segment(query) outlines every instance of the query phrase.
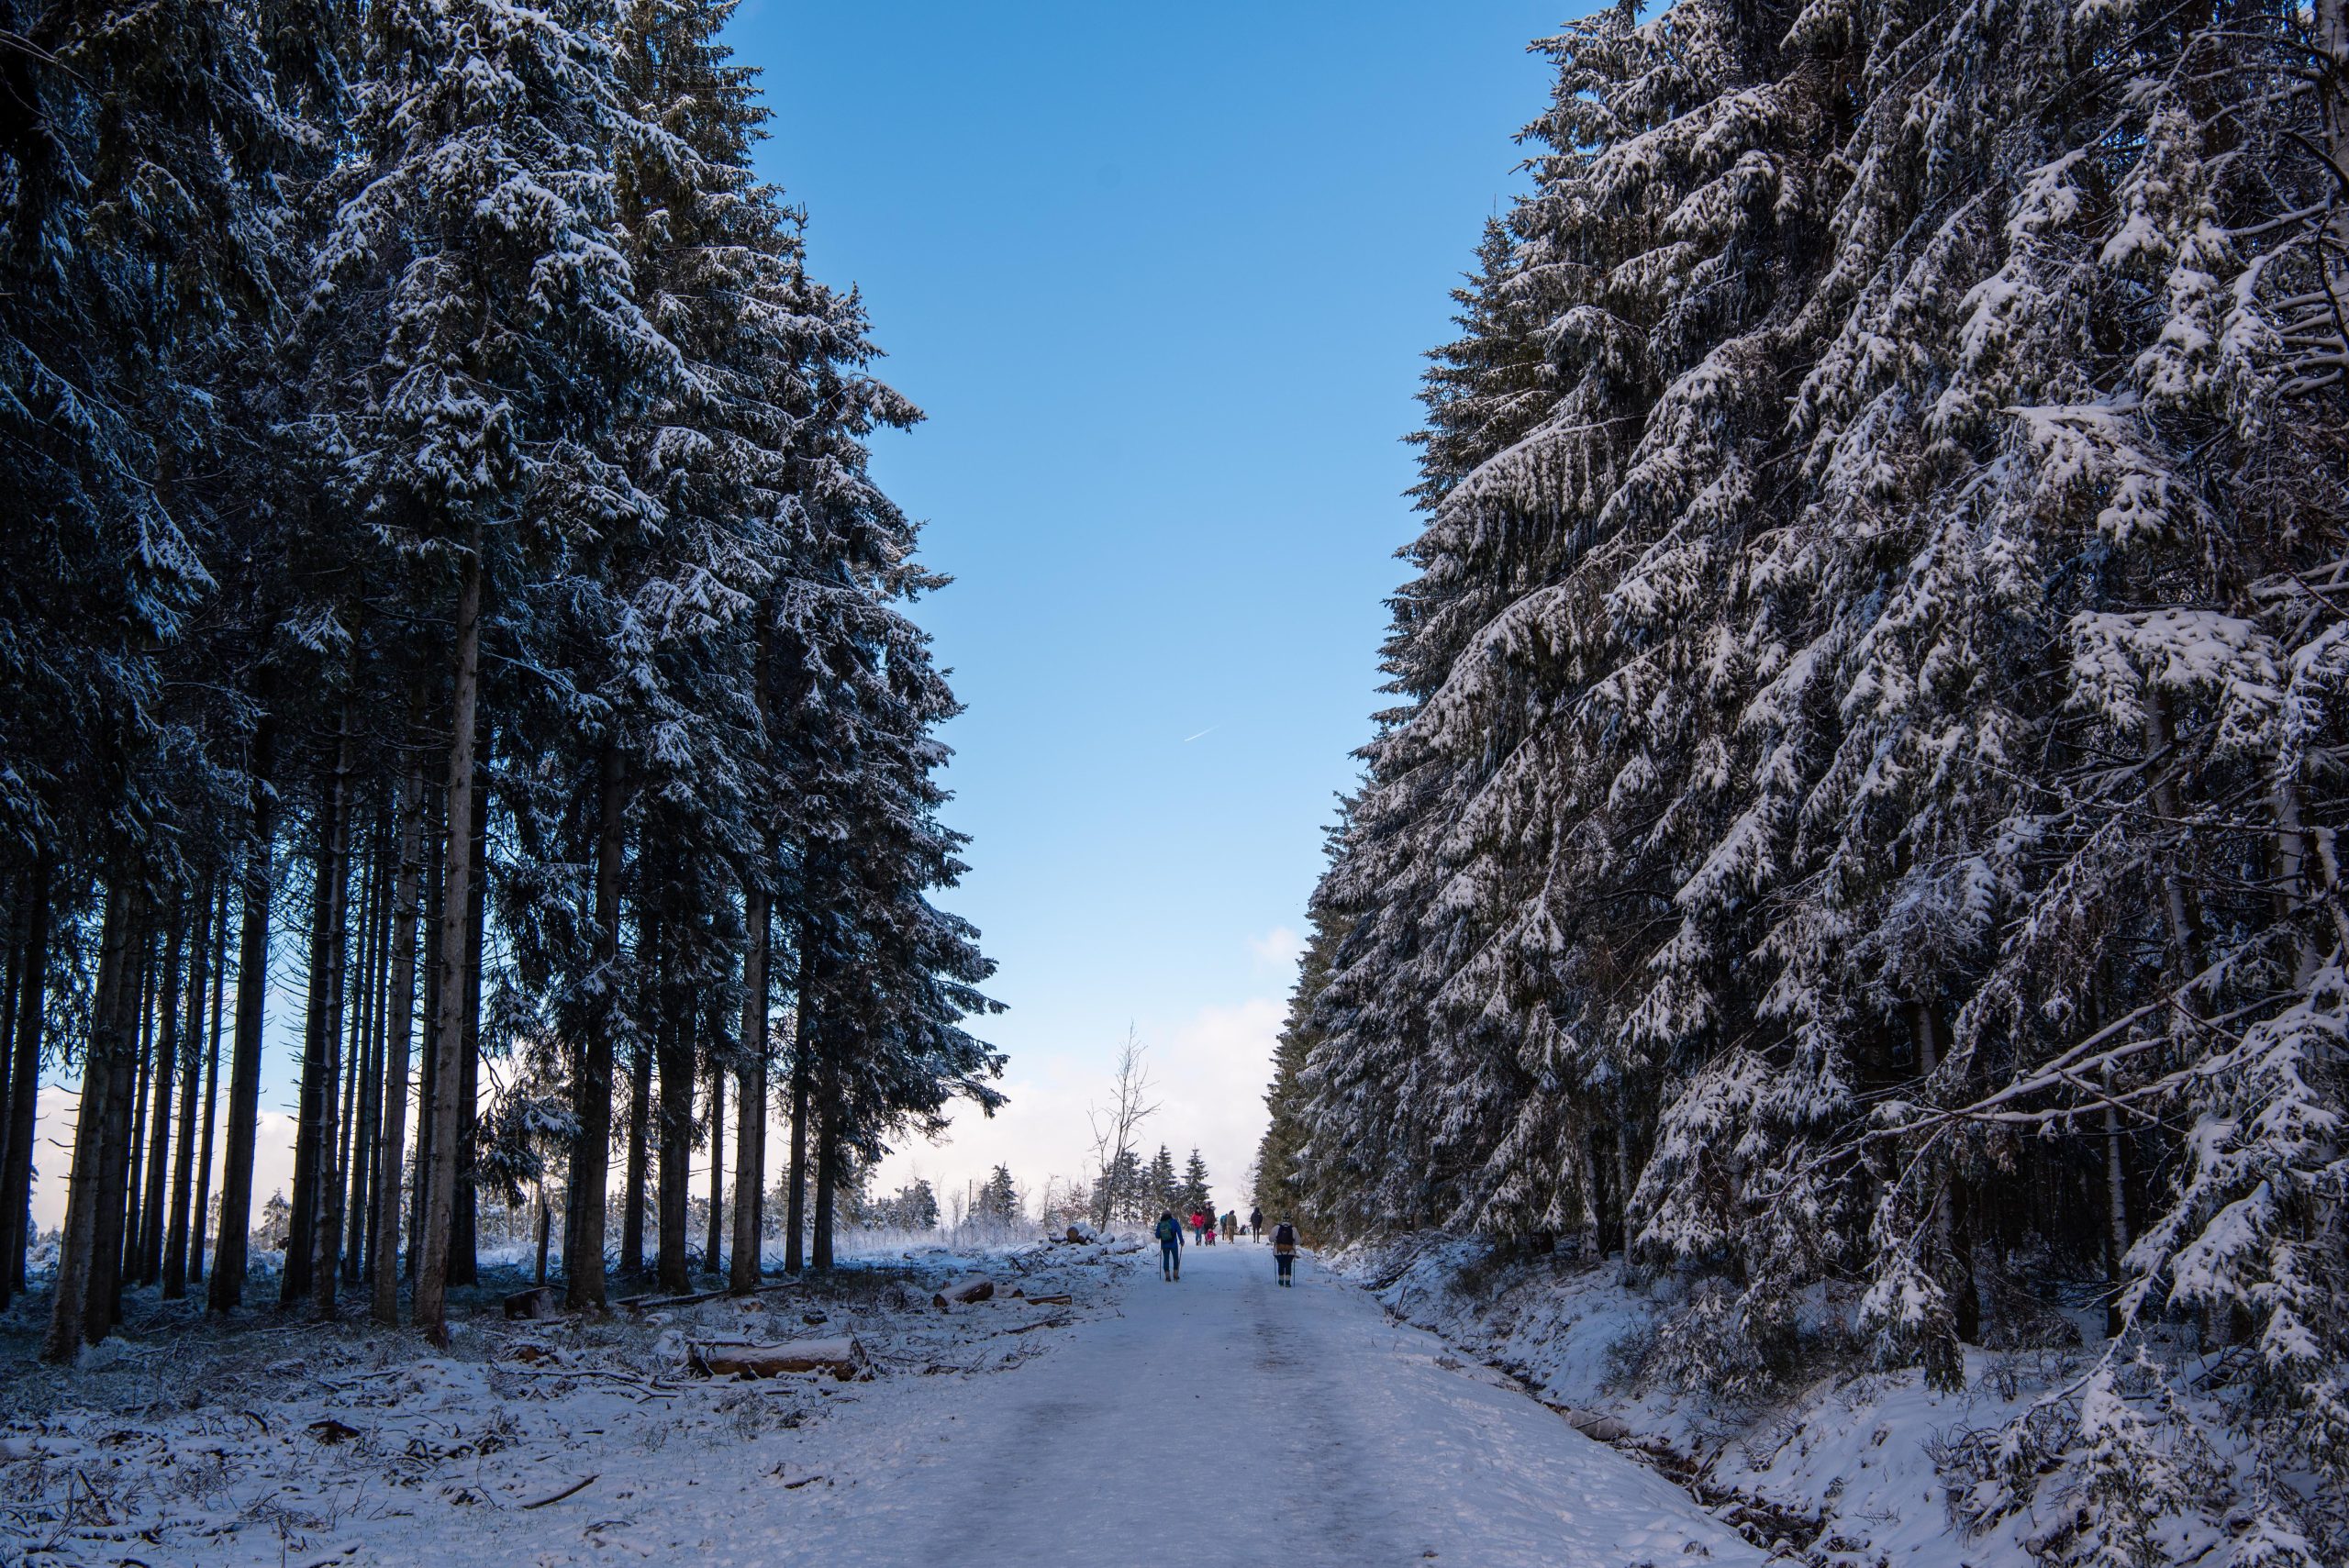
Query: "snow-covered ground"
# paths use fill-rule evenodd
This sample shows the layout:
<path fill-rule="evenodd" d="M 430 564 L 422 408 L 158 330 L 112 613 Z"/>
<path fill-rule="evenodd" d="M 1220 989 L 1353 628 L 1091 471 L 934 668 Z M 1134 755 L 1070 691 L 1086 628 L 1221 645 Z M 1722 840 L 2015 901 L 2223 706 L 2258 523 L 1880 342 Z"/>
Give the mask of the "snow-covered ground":
<path fill-rule="evenodd" d="M 264 1315 L 220 1330 L 185 1304 L 165 1307 L 135 1294 L 126 1336 L 92 1349 L 70 1373 L 31 1363 L 40 1296 L 19 1305 L 0 1330 L 0 1563 L 317 1563 L 520 1562 L 648 1559 L 707 1562 L 701 1541 L 765 1540 L 804 1521 L 825 1460 L 896 1425 L 898 1408 L 1030 1358 L 1112 1300 L 1116 1266 L 1106 1248 L 1036 1245 L 972 1256 L 932 1248 L 859 1258 L 827 1281 L 590 1321 L 507 1321 L 494 1284 L 459 1297 L 451 1352 L 434 1356 L 417 1337 L 362 1325 L 271 1324 Z M 874 1375 L 851 1382 L 815 1373 L 735 1383 L 694 1374 L 694 1347 L 719 1340 L 788 1341 L 855 1336 Z M 996 1281 L 996 1299 L 941 1313 L 930 1301 L 936 1286 L 974 1270 Z M 560 1505 L 543 1500 L 593 1476 Z"/>
<path fill-rule="evenodd" d="M 1269 1249 L 1247 1245 L 1186 1251 L 1184 1280 L 1163 1284 L 1152 1253 L 1109 1247 L 1032 1247 L 980 1257 L 932 1252 L 843 1270 L 837 1283 L 599 1323 L 465 1321 L 451 1356 L 427 1357 L 416 1341 L 353 1327 L 210 1329 L 147 1321 L 71 1373 L 19 1372 L 0 1394 L 0 1560 L 48 1562 L 563 1564 L 595 1562 L 1050 1565 L 1463 1564 L 1464 1568 L 1598 1568 L 1758 1562 L 1762 1555 L 1636 1460 L 1587 1439 L 1493 1373 L 1390 1318 L 1366 1293 L 1306 1259 L 1297 1290 L 1276 1290 Z M 693 1376 L 679 1358 L 693 1341 L 853 1333 L 870 1353 L 875 1376 L 844 1383 L 820 1373 L 727 1383 Z M 929 1291 L 970 1268 L 996 1280 L 995 1300 L 939 1313 Z M 1065 1307 L 1024 1298 L 1066 1292 Z"/>

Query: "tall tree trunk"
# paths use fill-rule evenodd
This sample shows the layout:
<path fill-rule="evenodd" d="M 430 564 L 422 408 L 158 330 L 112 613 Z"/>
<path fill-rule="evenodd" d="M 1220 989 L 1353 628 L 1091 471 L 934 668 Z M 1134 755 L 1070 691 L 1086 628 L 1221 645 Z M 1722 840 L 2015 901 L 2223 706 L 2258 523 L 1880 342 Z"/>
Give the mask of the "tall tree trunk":
<path fill-rule="evenodd" d="M 399 784 L 394 808 L 400 827 L 390 911 L 390 979 L 386 1003 L 384 1111 L 374 1188 L 376 1202 L 372 1311 L 376 1321 L 389 1327 L 397 1325 L 398 1258 L 404 1184 L 402 1179 L 414 999 L 418 896 L 426 802 L 421 761 L 412 759 Z"/>
<path fill-rule="evenodd" d="M 332 1091 L 323 1075 L 330 1045 L 321 1039 L 328 996 L 328 930 L 333 919 L 336 794 L 331 769 L 322 771 L 318 784 L 302 1065 L 299 1081 L 288 1229 L 280 1282 L 280 1305 L 289 1307 L 308 1297 L 317 1217 L 321 1141 L 328 1116 L 320 1108 Z"/>
<path fill-rule="evenodd" d="M 264 717 L 251 743 L 252 826 L 242 886 L 236 1021 L 215 1265 L 206 1294 L 211 1310 L 225 1313 L 240 1306 L 248 1266 L 262 1047 L 266 993 L 276 796 L 270 782 L 273 765 L 274 723 Z"/>
<path fill-rule="evenodd" d="M 203 1080 L 206 1005 L 213 928 L 214 882 L 208 874 L 197 891 L 190 951 L 184 1052 L 184 1060 L 175 1158 L 172 1173 L 170 1209 L 161 1270 L 161 1296 L 166 1301 L 184 1298 L 187 1275 L 190 1217 L 199 1100 Z"/>
<path fill-rule="evenodd" d="M 357 847 L 355 843 L 345 863 L 363 865 L 358 873 L 360 889 L 355 949 L 346 952 L 342 972 L 351 978 L 344 988 L 340 1055 L 340 1103 L 334 1157 L 334 1207 L 340 1218 L 333 1258 L 338 1289 L 349 1280 L 358 1250 L 357 1236 L 363 1228 L 361 1210 L 351 1202 L 361 1159 L 355 1159 L 353 1145 L 359 1130 L 362 1087 L 366 1073 L 368 1048 L 365 1023 L 371 987 L 370 962 L 374 903 L 379 894 L 374 883 L 372 861 Z"/>
<path fill-rule="evenodd" d="M 536 1252 L 534 1283 L 540 1286 L 546 1285 L 548 1273 L 551 1214 L 548 1189 L 542 1178 L 537 1187 L 537 1222 Z"/>
<path fill-rule="evenodd" d="M 27 947 L 24 931 L 31 917 L 26 878 L 23 883 L 12 882 L 8 888 L 5 985 L 0 985 L 0 1191 L 5 1191 L 13 1133 L 11 1114 L 16 1093 L 14 1040 L 18 1022 L 20 991 L 26 982 Z M 0 1258 L 0 1307 L 6 1304 L 10 1290 L 5 1260 Z M 7 1224 L 5 1212 L 0 1212 L 0 1239 L 5 1239 Z"/>
<path fill-rule="evenodd" d="M 350 1232 L 345 1251 L 344 1284 L 354 1289 L 370 1280 L 375 1236 L 372 1190 L 381 1129 L 383 1063 L 391 870 L 388 837 L 394 806 L 387 806 L 378 818 L 369 856 L 369 895 L 362 939 L 363 980 L 354 1048 L 360 1063 L 359 1086 L 349 1169 L 349 1192 L 346 1206 Z"/>
<path fill-rule="evenodd" d="M 2313 0 L 2315 47 L 2321 62 L 2316 83 L 2327 156 L 2334 170 L 2349 171 L 2349 0 Z M 2331 246 L 2317 248 L 2331 307 L 2328 314 L 2336 327 L 2349 310 L 2349 204 L 2337 199 L 2343 193 L 2334 192 L 2327 228 Z"/>
<path fill-rule="evenodd" d="M 1628 1113 L 1628 1096 L 1619 1077 L 1613 1096 L 1616 1119 L 1613 1138 L 1616 1189 L 1622 1215 L 1622 1258 L 1621 1277 L 1627 1284 L 1636 1277 L 1634 1255 L 1631 1195 L 1635 1190 L 1633 1178 L 1631 1134 Z"/>
<path fill-rule="evenodd" d="M 1595 1262 L 1604 1256 L 1604 1239 L 1607 1228 L 1607 1201 L 1595 1139 L 1591 1133 L 1585 1131 L 1576 1137 L 1586 1207 L 1583 1234 L 1583 1250 L 1586 1260 Z"/>
<path fill-rule="evenodd" d="M 42 1032 L 45 1025 L 51 867 L 45 851 L 34 859 L 22 893 L 25 918 L 10 1049 L 10 1094 L 0 1112 L 6 1118 L 0 1129 L 0 1307 L 5 1307 L 25 1283 L 26 1255 L 30 1240 L 28 1215 Z"/>
<path fill-rule="evenodd" d="M 2126 1195 L 2126 1176 L 2123 1152 L 2125 1140 L 2120 1117 L 2110 1097 L 2115 1088 L 2109 1062 L 2102 1075 L 2106 1099 L 2103 1120 L 2106 1273 L 2109 1287 L 2106 1304 L 2106 1330 L 2108 1337 L 2120 1334 L 2122 1325 L 2120 1299 L 2127 1254 L 2132 1241 Z"/>
<path fill-rule="evenodd" d="M 452 689 L 446 865 L 442 899 L 438 1054 L 434 1075 L 433 1143 L 430 1151 L 413 1318 L 434 1345 L 445 1348 L 449 1341 L 446 1299 L 450 1275 L 451 1233 L 462 1126 L 457 1099 L 463 1074 L 456 1057 L 467 1040 L 463 1010 L 468 913 L 473 904 L 474 799 L 481 601 L 483 593 L 482 528 L 476 520 L 463 562 L 455 623 L 456 663 Z"/>
<path fill-rule="evenodd" d="M 405 1276 L 413 1284 L 420 1258 L 429 1160 L 426 1156 L 434 1140 L 435 1077 L 440 1061 L 441 937 L 445 900 L 441 892 L 446 853 L 445 838 L 446 802 L 444 796 L 432 803 L 439 815 L 427 817 L 427 883 L 424 896 L 424 947 L 422 1044 L 418 1078 L 418 1129 L 416 1140 Z"/>
<path fill-rule="evenodd" d="M 328 816 L 323 883 L 328 904 L 324 915 L 319 966 L 313 971 L 313 986 L 324 984 L 323 1007 L 317 1010 L 317 1037 L 321 1049 L 313 1174 L 308 1285 L 316 1311 L 328 1319 L 337 1315 L 343 1218 L 339 1094 L 343 1076 L 342 1055 L 348 950 L 352 740 L 349 698 L 345 696 L 339 717 L 335 761 L 328 781 Z"/>
<path fill-rule="evenodd" d="M 2185 878 L 2184 853 L 2188 840 L 2182 828 L 2172 827 L 2176 835 L 2174 845 L 2160 856 L 2165 909 L 2171 935 L 2172 962 L 2177 982 L 2182 984 L 2199 971 L 2199 909 Z M 2148 764 L 2152 771 L 2151 796 L 2155 812 L 2165 825 L 2177 825 L 2182 817 L 2176 783 L 2177 760 L 2167 700 L 2157 693 L 2148 698 L 2145 706 Z"/>
<path fill-rule="evenodd" d="M 1971 1240 L 1961 1224 L 1964 1204 L 1961 1174 L 1952 1167 L 1943 1170 L 1943 1190 L 1934 1200 L 1932 1221 L 1938 1249 L 1947 1260 L 1952 1275 L 1948 1283 L 1958 1338 L 1968 1344 L 1978 1340 L 1980 1309 L 1972 1257 Z M 1911 1003 L 1912 1035 L 1921 1079 L 1930 1079 L 1939 1069 L 1943 1028 L 1937 1005 L 1932 1002 Z"/>
<path fill-rule="evenodd" d="M 813 1004 L 804 981 L 807 967 L 807 948 L 803 946 L 800 965 L 803 980 L 796 1001 L 794 1051 L 790 1084 L 791 1099 L 785 1273 L 795 1275 L 803 1272 L 806 1262 L 805 1246 L 810 1095 Z"/>
<path fill-rule="evenodd" d="M 599 758 L 598 830 L 595 878 L 596 920 L 594 1010 L 574 1089 L 578 1132 L 571 1151 L 563 1265 L 568 1306 L 574 1310 L 606 1306 L 604 1259 L 616 1045 L 622 1020 L 622 980 L 618 961 L 619 897 L 625 850 L 626 762 L 617 741 L 606 740 Z"/>
<path fill-rule="evenodd" d="M 171 917 L 171 931 L 160 993 L 161 1014 L 154 1062 L 145 1188 L 140 1232 L 140 1284 L 155 1284 L 161 1278 L 165 1236 L 165 1207 L 173 1123 L 173 1095 L 181 1043 L 181 986 L 187 928 L 185 904 L 176 900 Z"/>
<path fill-rule="evenodd" d="M 767 1110 L 770 913 L 770 896 L 754 877 L 745 888 L 746 947 L 744 963 L 744 998 L 740 1034 L 742 1060 L 738 1088 L 735 1205 L 729 1289 L 736 1295 L 746 1295 L 757 1287 L 762 1273 L 762 1207 L 764 1174 L 763 1160 Z"/>
<path fill-rule="evenodd" d="M 721 1249 L 724 1239 L 723 1221 L 725 1124 L 725 1070 L 716 1052 L 712 1051 L 709 1067 L 709 1141 L 712 1157 L 704 1274 L 715 1276 L 721 1273 Z"/>
<path fill-rule="evenodd" d="M 143 1132 L 148 1118 L 148 1102 L 154 1072 L 156 995 L 159 976 L 152 933 L 141 943 L 136 1054 L 133 1076 L 134 1092 L 124 1151 L 126 1162 L 120 1238 L 119 1283 L 133 1283 L 139 1279 L 142 1259 Z"/>
<path fill-rule="evenodd" d="M 44 1360 L 61 1364 L 74 1361 L 84 1340 L 94 1341 L 110 1329 L 120 1246 L 105 1214 L 110 1204 L 119 1223 L 121 1192 L 109 1190 L 105 1169 L 110 1159 L 107 1144 L 114 1104 L 123 1094 L 135 1041 L 134 999 L 138 984 L 134 952 L 141 895 L 128 880 L 109 885 L 102 929 L 99 971 L 79 1105 L 50 1321 L 41 1350 Z"/>
<path fill-rule="evenodd" d="M 818 1273 L 829 1271 L 834 1263 L 833 1239 L 839 1148 L 838 1115 L 828 1083 L 818 1110 L 814 1227 L 811 1266 Z"/>
<path fill-rule="evenodd" d="M 658 915 L 647 908 L 640 914 L 640 962 L 642 988 L 631 1066 L 630 1118 L 624 1180 L 621 1265 L 624 1273 L 635 1277 L 644 1273 L 645 1198 L 650 1135 L 651 1073 L 655 1037 L 662 1009 L 657 979 L 660 970 L 661 931 Z"/>
<path fill-rule="evenodd" d="M 459 1059 L 461 1076 L 458 1093 L 458 1172 L 452 1215 L 449 1279 L 451 1284 L 473 1284 L 478 1279 L 477 1246 L 479 1201 L 477 1164 L 481 1004 L 484 940 L 488 787 L 487 765 L 493 737 L 484 729 L 477 751 L 476 784 L 471 805 L 473 873 L 465 903 L 466 915 L 463 984 L 462 1043 Z"/>
<path fill-rule="evenodd" d="M 673 982 L 662 987 L 662 1012 L 658 1026 L 660 1085 L 658 1168 L 658 1285 L 679 1295 L 690 1289 L 686 1249 L 695 1070 L 696 1007 L 677 1006 L 679 986 Z"/>
<path fill-rule="evenodd" d="M 117 1057 L 113 1093 L 108 1102 L 102 1140 L 97 1244 L 93 1253 L 91 1284 L 84 1313 L 84 1338 L 94 1344 L 106 1336 L 121 1320 L 123 1286 L 134 1261 L 128 1246 L 137 1219 L 133 1199 L 139 1143 L 133 1115 L 133 1092 L 139 1069 L 139 1039 L 147 1030 L 154 960 L 153 904 L 143 890 L 135 895 L 134 919 L 128 958 L 130 966 L 118 1005 L 130 1010 L 119 1025 L 126 1050 Z"/>
<path fill-rule="evenodd" d="M 2280 769 L 2270 789 L 2270 815 L 2276 828 L 2271 854 L 2276 887 L 2277 918 L 2292 925 L 2295 948 L 2295 985 L 2305 991 L 2314 981 L 2321 964 L 2323 951 L 2305 919 L 2310 893 L 2308 868 L 2311 858 L 2302 819 L 2300 787 L 2297 779 L 2280 773 Z M 2349 943 L 2349 925 L 2343 925 L 2339 932 L 2345 945 Z M 2333 917 L 2338 923 L 2343 917 L 2336 907 Z"/>
<path fill-rule="evenodd" d="M 205 1103 L 195 1198 L 192 1206 L 189 1278 L 195 1281 L 205 1277 L 205 1253 L 209 1218 L 216 1113 L 218 1096 L 219 1048 L 223 1024 L 229 896 L 228 880 L 223 877 L 217 896 L 209 1026 L 207 1029 Z"/>

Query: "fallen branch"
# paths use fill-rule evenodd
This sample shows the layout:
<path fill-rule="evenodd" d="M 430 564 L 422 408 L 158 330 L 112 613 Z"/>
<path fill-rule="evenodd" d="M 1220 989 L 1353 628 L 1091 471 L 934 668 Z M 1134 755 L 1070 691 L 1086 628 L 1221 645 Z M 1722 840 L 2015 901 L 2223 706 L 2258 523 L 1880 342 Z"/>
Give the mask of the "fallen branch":
<path fill-rule="evenodd" d="M 583 1490 L 596 1480 L 598 1475 L 591 1473 L 566 1488 L 543 1498 L 519 1505 L 520 1509 L 527 1510 L 543 1507 L 565 1499 Z"/>

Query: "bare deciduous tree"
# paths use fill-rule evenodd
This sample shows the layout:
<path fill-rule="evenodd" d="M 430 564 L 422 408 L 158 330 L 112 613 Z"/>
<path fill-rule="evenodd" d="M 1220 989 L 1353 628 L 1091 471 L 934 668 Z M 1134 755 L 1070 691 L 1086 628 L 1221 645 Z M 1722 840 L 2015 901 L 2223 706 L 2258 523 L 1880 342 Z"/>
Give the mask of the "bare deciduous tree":
<path fill-rule="evenodd" d="M 1117 1062 L 1111 1106 L 1088 1108 L 1097 1175 L 1094 1207 L 1096 1226 L 1106 1228 L 1118 1209 L 1119 1176 L 1134 1149 L 1134 1136 L 1142 1123 L 1160 1107 L 1150 1096 L 1152 1087 L 1138 1032 L 1130 1024 Z"/>

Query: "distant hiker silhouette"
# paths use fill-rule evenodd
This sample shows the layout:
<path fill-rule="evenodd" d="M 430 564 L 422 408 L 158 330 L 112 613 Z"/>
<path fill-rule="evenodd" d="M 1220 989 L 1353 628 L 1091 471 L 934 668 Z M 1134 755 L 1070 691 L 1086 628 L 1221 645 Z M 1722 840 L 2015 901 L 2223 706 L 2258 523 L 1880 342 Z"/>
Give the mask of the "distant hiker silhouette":
<path fill-rule="evenodd" d="M 1284 1221 L 1276 1226 L 1273 1235 L 1277 1273 L 1275 1282 L 1282 1286 L 1294 1286 L 1293 1272 L 1297 1242 L 1297 1231 L 1290 1223 Z"/>
<path fill-rule="evenodd" d="M 1182 1228 L 1170 1210 L 1163 1212 L 1154 1230 L 1161 1247 L 1163 1280 L 1172 1282 L 1179 1279 Z"/>
<path fill-rule="evenodd" d="M 1260 1207 L 1252 1207 L 1249 1217 L 1248 1225 L 1252 1237 L 1261 1243 L 1263 1238 L 1262 1233 L 1263 1217 Z"/>

